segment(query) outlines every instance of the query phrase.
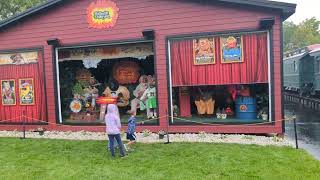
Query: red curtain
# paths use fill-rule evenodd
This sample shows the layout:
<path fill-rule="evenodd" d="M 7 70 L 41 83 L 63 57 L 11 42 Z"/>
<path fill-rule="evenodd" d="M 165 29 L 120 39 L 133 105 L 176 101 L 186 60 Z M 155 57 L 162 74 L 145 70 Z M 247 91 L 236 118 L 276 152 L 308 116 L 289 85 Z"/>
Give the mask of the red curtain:
<path fill-rule="evenodd" d="M 268 68 L 267 45 L 267 33 L 258 33 L 256 34 L 249 34 L 243 35 L 243 54 L 244 62 L 242 63 L 221 64 L 220 41 L 219 37 L 215 37 L 215 56 L 216 60 L 215 64 L 203 65 L 194 65 L 193 54 L 193 39 L 174 41 L 170 44 L 171 50 L 172 76 L 172 82 L 174 87 L 181 86 L 212 85 L 240 84 L 263 83 L 268 83 Z"/>
<path fill-rule="evenodd" d="M 10 106 L 3 106 L 1 99 L 0 100 L 0 123 L 12 123 L 22 122 L 24 119 L 27 123 L 40 122 L 37 120 L 46 120 L 46 105 L 45 101 L 44 80 L 43 68 L 41 55 L 39 52 L 39 62 L 34 64 L 18 65 L 0 65 L 0 81 L 5 80 L 14 79 L 15 81 L 16 105 Z M 18 83 L 20 78 L 33 78 L 34 84 L 34 91 L 35 105 L 20 105 L 19 96 L 19 87 Z M 29 118 L 22 118 L 23 112 L 25 112 L 25 115 Z M 3 122 L 7 120 L 11 121 Z"/>

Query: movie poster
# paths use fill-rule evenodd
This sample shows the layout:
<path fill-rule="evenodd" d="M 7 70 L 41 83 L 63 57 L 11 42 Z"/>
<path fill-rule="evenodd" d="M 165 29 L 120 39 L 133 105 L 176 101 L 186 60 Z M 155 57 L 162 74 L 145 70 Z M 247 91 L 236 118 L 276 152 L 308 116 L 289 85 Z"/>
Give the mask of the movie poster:
<path fill-rule="evenodd" d="M 15 80 L 1 80 L 1 89 L 2 105 L 5 106 L 16 105 L 16 101 L 15 84 Z"/>
<path fill-rule="evenodd" d="M 215 49 L 214 38 L 212 37 L 210 38 L 201 38 L 195 39 L 193 40 L 193 44 L 194 50 L 193 48 L 194 54 L 194 63 L 195 65 L 214 64 L 215 62 Z"/>
<path fill-rule="evenodd" d="M 242 36 L 240 35 L 232 35 L 228 36 L 224 36 L 220 38 L 221 48 L 221 63 L 234 63 L 243 62 L 243 53 Z"/>
<path fill-rule="evenodd" d="M 34 83 L 32 78 L 27 78 L 25 79 L 19 79 L 19 95 L 20 105 L 34 105 Z"/>

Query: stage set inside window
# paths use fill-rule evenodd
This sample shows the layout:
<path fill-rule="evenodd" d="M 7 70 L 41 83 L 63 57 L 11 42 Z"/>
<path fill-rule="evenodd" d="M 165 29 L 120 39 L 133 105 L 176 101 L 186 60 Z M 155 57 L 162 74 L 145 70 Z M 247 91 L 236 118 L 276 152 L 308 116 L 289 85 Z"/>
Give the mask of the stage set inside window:
<path fill-rule="evenodd" d="M 135 114 L 137 118 L 137 122 L 141 121 L 148 120 L 145 124 L 157 124 L 158 109 L 157 98 L 155 72 L 154 66 L 153 43 L 138 43 L 136 44 L 131 44 L 107 46 L 76 48 L 67 48 L 58 50 L 58 61 L 61 115 L 63 123 L 80 123 L 103 124 L 105 115 L 107 104 L 114 103 L 119 107 L 119 111 L 122 123 L 125 124 L 131 114 Z"/>
<path fill-rule="evenodd" d="M 208 123 L 235 124 L 246 124 L 266 122 L 270 122 L 272 117 L 270 112 L 270 91 L 268 57 L 268 37 L 267 32 L 254 32 L 256 33 L 236 34 L 228 34 L 226 35 L 179 39 L 170 40 L 170 58 L 171 72 L 172 94 L 172 116 L 171 124 L 188 124 L 207 125 Z"/>

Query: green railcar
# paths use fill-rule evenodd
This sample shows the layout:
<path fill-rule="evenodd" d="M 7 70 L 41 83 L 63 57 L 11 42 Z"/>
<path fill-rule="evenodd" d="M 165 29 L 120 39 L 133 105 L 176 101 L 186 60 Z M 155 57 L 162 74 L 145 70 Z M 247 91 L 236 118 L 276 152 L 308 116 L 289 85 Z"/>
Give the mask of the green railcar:
<path fill-rule="evenodd" d="M 315 50 L 314 50 L 310 52 L 310 56 L 314 58 L 314 86 L 315 92 L 318 97 L 320 97 L 320 48 Z"/>
<path fill-rule="evenodd" d="M 319 97 L 320 91 L 320 45 L 317 46 L 313 45 L 302 49 L 297 50 L 293 52 L 286 54 L 283 62 L 283 66 L 284 86 L 285 90 L 297 93 L 307 96 L 314 95 L 318 95 Z"/>

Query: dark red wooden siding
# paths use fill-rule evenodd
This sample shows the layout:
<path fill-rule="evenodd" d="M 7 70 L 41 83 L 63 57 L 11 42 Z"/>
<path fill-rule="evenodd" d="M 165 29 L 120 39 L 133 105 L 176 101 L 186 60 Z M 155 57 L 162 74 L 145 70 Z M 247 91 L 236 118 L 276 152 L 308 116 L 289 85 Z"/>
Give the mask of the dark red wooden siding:
<path fill-rule="evenodd" d="M 59 38 L 63 44 L 69 44 L 102 41 L 111 41 L 142 38 L 142 31 L 145 29 L 154 29 L 156 33 L 155 44 L 156 52 L 158 85 L 160 110 L 160 116 L 166 115 L 168 104 L 167 79 L 166 52 L 166 36 L 175 35 L 205 32 L 213 32 L 230 31 L 248 29 L 257 29 L 261 18 L 271 17 L 275 17 L 275 23 L 273 31 L 273 47 L 274 65 L 275 95 L 276 99 L 275 103 L 276 117 L 277 121 L 282 118 L 281 111 L 280 44 L 280 27 L 281 23 L 279 14 L 250 8 L 233 6 L 229 6 L 214 4 L 202 4 L 195 2 L 176 0 L 119 0 L 115 1 L 120 10 L 119 18 L 114 28 L 106 30 L 89 29 L 86 19 L 86 9 L 90 3 L 96 0 L 74 0 L 69 3 L 32 17 L 20 22 L 16 25 L 6 29 L 0 33 L 0 50 L 44 46 L 44 54 L 46 77 L 48 100 L 48 114 L 49 122 L 56 123 L 56 109 L 54 91 L 54 85 L 55 81 L 53 72 L 52 51 L 51 47 L 46 44 L 46 40 L 52 38 Z M 258 132 L 268 131 L 281 132 L 281 123 L 277 122 L 275 128 L 264 127 L 256 128 Z M 160 128 L 166 127 L 166 118 L 160 120 Z M 185 127 L 184 131 L 196 131 L 200 128 Z M 254 132 L 249 128 L 241 127 L 240 131 Z M 225 132 L 230 132 L 232 129 L 220 128 Z M 175 129 L 181 130 L 180 126 Z"/>

